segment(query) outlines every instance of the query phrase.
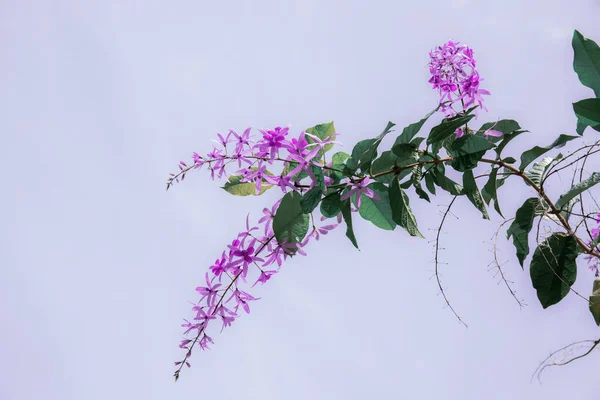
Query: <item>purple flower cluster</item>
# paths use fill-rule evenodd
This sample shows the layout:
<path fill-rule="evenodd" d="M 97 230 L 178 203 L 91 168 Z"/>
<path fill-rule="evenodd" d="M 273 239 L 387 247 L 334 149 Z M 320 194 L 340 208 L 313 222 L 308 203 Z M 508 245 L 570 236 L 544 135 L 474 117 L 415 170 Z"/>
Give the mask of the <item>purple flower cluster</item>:
<path fill-rule="evenodd" d="M 272 222 L 280 202 L 279 200 L 272 208 L 263 210 L 264 215 L 258 222 L 263 225 L 261 230 L 258 226 L 250 226 L 247 218 L 246 226 L 227 247 L 209 268 L 209 272 L 205 273 L 205 285 L 196 288 L 196 292 L 201 296 L 197 303 L 193 303 L 192 311 L 196 314 L 192 321 L 184 320 L 184 336 L 179 346 L 187 352 L 181 361 L 175 362 L 176 370 L 174 376 L 178 378 L 183 365 L 190 367 L 189 361 L 194 347 L 205 350 L 214 342 L 207 332 L 208 327 L 220 323 L 220 330 L 230 326 L 240 315 L 240 311 L 250 314 L 250 303 L 259 299 L 250 294 L 244 285 L 253 287 L 259 283 L 264 284 L 273 276 L 279 272 L 284 260 L 292 255 L 292 250 L 306 256 L 304 249 L 311 239 L 319 240 L 320 235 L 325 235 L 338 225 L 313 226 L 312 231 L 299 243 L 277 243 L 272 227 Z"/>
<path fill-rule="evenodd" d="M 192 169 L 198 169 L 204 166 L 210 171 L 211 179 L 220 178 L 228 175 L 227 168 L 234 164 L 235 171 L 231 174 L 243 177 L 240 182 L 249 182 L 254 183 L 256 194 L 260 193 L 263 185 L 278 186 L 284 193 L 289 190 L 299 190 L 297 175 L 303 171 L 312 179 L 309 188 L 315 185 L 317 181 L 312 170 L 311 165 L 323 167 L 323 162 L 318 158 L 323 154 L 324 146 L 336 143 L 335 138 L 338 134 L 333 134 L 323 139 L 303 131 L 298 138 L 288 138 L 289 127 L 278 127 L 269 130 L 259 129 L 261 136 L 257 140 L 251 137 L 251 128 L 247 128 L 241 135 L 232 129 L 225 137 L 218 133 L 218 143 L 204 158 L 197 153 L 193 153 L 192 158 L 193 164 L 189 165 L 182 161 L 179 166 L 180 173 L 172 174 L 167 184 L 167 189 L 175 181 L 183 180 L 187 172 Z M 277 162 L 288 167 L 282 169 L 279 174 L 274 174 L 266 168 L 271 167 Z"/>
<path fill-rule="evenodd" d="M 433 89 L 437 89 L 440 94 L 441 111 L 448 117 L 456 116 L 457 112 L 453 107 L 456 102 L 460 101 L 463 109 L 467 109 L 472 105 L 477 104 L 481 109 L 487 110 L 483 105 L 483 95 L 491 94 L 486 90 L 478 88 L 482 80 L 476 68 L 476 61 L 473 56 L 473 50 L 467 46 L 458 44 L 459 42 L 449 41 L 442 46 L 439 46 L 434 50 L 429 53 L 430 59 L 429 65 L 431 76 L 429 82 L 433 85 Z"/>

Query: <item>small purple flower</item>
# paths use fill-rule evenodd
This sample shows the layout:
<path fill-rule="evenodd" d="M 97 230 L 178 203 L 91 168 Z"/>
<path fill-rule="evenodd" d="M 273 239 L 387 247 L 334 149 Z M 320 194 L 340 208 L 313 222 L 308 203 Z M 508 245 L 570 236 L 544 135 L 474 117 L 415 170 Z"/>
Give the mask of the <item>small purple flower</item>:
<path fill-rule="evenodd" d="M 290 189 L 295 190 L 298 188 L 294 184 L 290 175 L 284 176 L 276 176 L 264 175 L 264 179 L 269 183 L 277 186 L 281 189 L 283 193 L 286 193 L 288 188 L 292 188 Z"/>
<path fill-rule="evenodd" d="M 199 346 L 200 346 L 202 350 L 207 350 L 209 349 L 208 345 L 209 341 L 211 344 L 214 344 L 214 342 L 211 337 L 210 337 L 204 333 L 203 337 L 199 342 Z"/>
<path fill-rule="evenodd" d="M 382 200 L 374 191 L 367 187 L 370 181 L 369 177 L 365 177 L 361 181 L 357 183 L 351 182 L 348 184 L 351 188 L 349 191 L 342 195 L 340 199 L 343 200 L 350 198 L 354 194 L 356 194 L 356 205 L 357 209 L 360 208 L 362 195 L 364 194 L 368 197 L 377 200 Z"/>
<path fill-rule="evenodd" d="M 262 212 L 263 212 L 263 218 L 259 219 L 258 223 L 264 223 L 265 225 L 265 235 L 268 232 L 275 215 L 276 211 L 279 206 L 282 200 L 278 200 L 272 207 L 270 210 L 268 208 L 264 208 Z"/>
<path fill-rule="evenodd" d="M 217 308 L 216 313 L 216 314 L 220 316 L 222 321 L 222 327 L 221 332 L 225 327 L 229 327 L 238 315 L 223 305 L 222 305 Z"/>
<path fill-rule="evenodd" d="M 231 299 L 235 299 L 236 305 L 233 310 L 237 313 L 239 307 L 241 306 L 248 315 L 250 312 L 248 302 L 258 300 L 261 298 L 256 298 L 247 293 L 236 288 L 231 297 L 227 301 L 228 303 Z"/>
<path fill-rule="evenodd" d="M 242 182 L 250 182 L 254 181 L 257 195 L 259 194 L 263 183 L 263 177 L 266 176 L 266 166 L 262 165 L 262 162 L 259 162 L 257 169 L 246 169 L 243 174 L 244 178 L 243 177 Z"/>
<path fill-rule="evenodd" d="M 235 137 L 236 145 L 235 152 L 239 152 L 243 151 L 245 146 L 249 146 L 250 144 L 250 133 L 251 129 L 250 127 L 245 130 L 243 134 L 239 135 L 236 131 L 232 130 L 230 130 L 230 134 L 231 134 Z"/>
<path fill-rule="evenodd" d="M 215 284 L 214 286 L 209 278 L 208 272 L 205 276 L 207 285 L 206 287 L 197 287 L 196 290 L 203 297 L 199 300 L 202 301 L 206 296 L 207 300 L 207 305 L 211 308 L 214 304 L 215 298 L 218 292 L 218 288 L 222 285 L 220 284 Z"/>
<path fill-rule="evenodd" d="M 308 143 L 305 138 L 306 132 L 302 131 L 298 138 L 293 138 L 289 144 L 288 144 L 287 148 L 290 154 L 294 154 L 299 156 L 304 157 L 308 151 L 307 149 Z"/>
<path fill-rule="evenodd" d="M 319 150 L 324 151 L 325 151 L 325 146 L 329 145 L 338 144 L 340 143 L 335 141 L 334 140 L 338 133 L 335 133 L 329 136 L 322 140 L 318 137 L 314 135 L 308 133 L 304 134 L 309 137 L 315 142 L 310 144 L 306 147 L 316 146 Z"/>
<path fill-rule="evenodd" d="M 287 144 L 285 138 L 287 135 L 290 127 L 285 127 L 283 128 L 278 126 L 272 130 L 268 130 L 260 129 L 258 130 L 263 134 L 263 138 L 256 146 L 259 150 L 261 155 L 265 156 L 269 155 L 271 164 L 275 158 L 279 156 L 279 150 Z"/>
<path fill-rule="evenodd" d="M 267 282 L 271 277 L 272 276 L 276 274 L 278 272 L 275 270 L 267 270 L 265 271 L 261 271 L 261 273 L 259 277 L 252 287 L 253 287 L 260 282 L 261 283 L 263 284 Z"/>

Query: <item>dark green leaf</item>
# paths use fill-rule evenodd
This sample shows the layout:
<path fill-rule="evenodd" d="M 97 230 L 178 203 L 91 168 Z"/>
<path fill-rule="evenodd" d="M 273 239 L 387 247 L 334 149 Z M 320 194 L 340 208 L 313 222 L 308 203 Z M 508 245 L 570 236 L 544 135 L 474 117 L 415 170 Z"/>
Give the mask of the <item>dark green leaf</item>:
<path fill-rule="evenodd" d="M 386 126 L 386 127 L 383 131 L 378 137 L 379 139 L 383 139 L 386 135 L 392 132 L 393 132 L 392 129 L 396 124 L 390 121 L 389 121 Z"/>
<path fill-rule="evenodd" d="M 322 188 L 316 185 L 303 195 L 301 199 L 301 206 L 303 214 L 309 214 L 316 208 L 320 201 L 322 196 L 323 192 Z"/>
<path fill-rule="evenodd" d="M 573 185 L 571 189 L 561 196 L 555 204 L 558 209 L 562 208 L 566 204 L 572 199 L 600 182 L 600 173 L 594 172 L 590 177 L 583 181 L 575 185 Z"/>
<path fill-rule="evenodd" d="M 388 188 L 381 183 L 376 182 L 368 185 L 367 187 L 374 191 L 379 196 L 379 200 L 370 198 L 363 194 L 361 198 L 361 204 L 359 210 L 359 214 L 365 219 L 371 222 L 378 227 L 385 230 L 395 230 L 396 224 L 392 217 L 392 212 L 389 199 Z"/>
<path fill-rule="evenodd" d="M 534 160 L 540 156 L 553 149 L 563 147 L 568 141 L 579 138 L 577 136 L 573 136 L 562 134 L 550 145 L 545 147 L 536 146 L 531 149 L 524 152 L 521 156 L 521 163 L 519 169 L 523 170 Z"/>
<path fill-rule="evenodd" d="M 597 277 L 594 281 L 593 286 L 593 291 L 589 298 L 590 303 L 589 307 L 592 314 L 596 323 L 600 326 L 600 278 Z"/>
<path fill-rule="evenodd" d="M 533 285 L 537 292 L 537 296 L 543 308 L 546 308 L 557 303 L 566 296 L 576 279 L 577 271 L 576 259 L 577 255 L 577 242 L 573 236 L 562 233 L 554 233 L 537 247 L 534 253 L 531 264 L 530 273 Z"/>
<path fill-rule="evenodd" d="M 499 158 L 501 153 L 508 143 L 523 133 L 530 132 L 526 130 L 518 130 L 508 134 L 506 134 L 502 136 L 502 141 L 498 145 L 495 150 Z"/>
<path fill-rule="evenodd" d="M 340 198 L 340 194 L 336 191 L 325 196 L 321 202 L 321 206 L 320 208 L 322 215 L 328 218 L 332 218 L 337 216 L 340 212 L 341 203 Z"/>
<path fill-rule="evenodd" d="M 502 160 L 502 161 L 508 164 L 512 164 L 516 162 L 517 160 L 515 158 L 511 157 L 507 157 Z"/>
<path fill-rule="evenodd" d="M 353 229 L 350 199 L 347 199 L 341 202 L 341 209 L 342 215 L 347 226 L 346 235 L 350 240 L 354 246 L 358 249 L 358 247 L 355 235 Z"/>
<path fill-rule="evenodd" d="M 582 34 L 576 30 L 575 30 L 573 35 L 572 44 L 574 51 L 574 59 L 573 66 L 575 71 L 578 75 L 579 79 L 583 85 L 592 89 L 597 97 L 600 97 L 600 48 L 594 41 L 584 38 Z"/>
<path fill-rule="evenodd" d="M 463 195 L 463 187 L 458 184 L 449 178 L 445 176 L 445 174 L 436 169 L 431 170 L 432 177 L 437 186 L 447 191 L 453 195 Z"/>
<path fill-rule="evenodd" d="M 427 202 L 431 202 L 429 197 L 427 193 L 424 191 L 420 185 L 414 185 L 415 189 L 416 192 L 419 197 L 420 198 L 427 201 Z"/>
<path fill-rule="evenodd" d="M 466 195 L 473 205 L 481 212 L 484 219 L 490 219 L 486 209 L 485 205 L 478 188 L 472 170 L 466 170 L 463 175 L 463 181 L 464 191 Z"/>
<path fill-rule="evenodd" d="M 383 172 L 391 170 L 395 165 L 397 157 L 392 151 L 384 151 L 380 157 L 374 160 L 371 167 L 371 171 L 373 175 Z M 390 183 L 394 175 L 390 173 L 374 178 L 379 182 Z"/>
<path fill-rule="evenodd" d="M 513 243 L 516 249 L 517 257 L 522 267 L 525 259 L 529 253 L 528 235 L 532 228 L 534 219 L 536 215 L 536 209 L 539 201 L 538 198 L 528 198 L 517 211 L 514 220 L 507 231 L 507 239 L 513 238 Z"/>
<path fill-rule="evenodd" d="M 451 153 L 454 159 L 452 162 L 452 167 L 461 172 L 475 168 L 480 160 L 488 150 L 494 147 L 494 144 L 481 136 L 469 135 L 465 135 L 455 140 L 451 147 Z"/>
<path fill-rule="evenodd" d="M 503 136 L 497 137 L 489 136 L 488 140 L 495 142 L 501 141 L 507 135 L 509 135 L 514 132 L 521 129 L 518 123 L 513 120 L 506 119 L 494 122 L 490 122 L 483 124 L 480 128 L 477 133 L 478 136 L 484 136 L 487 131 L 491 129 L 498 131 L 503 133 Z"/>
<path fill-rule="evenodd" d="M 358 161 L 358 166 L 362 171 L 366 171 L 370 168 L 372 160 L 377 157 L 377 147 L 379 143 L 380 139 L 365 139 L 357 143 L 353 149 L 351 158 Z"/>
<path fill-rule="evenodd" d="M 433 171 L 429 170 L 429 171 L 425 176 L 425 182 L 426 186 L 430 193 L 434 195 L 436 194 L 434 182 Z"/>
<path fill-rule="evenodd" d="M 497 195 L 497 176 L 498 168 L 492 168 L 492 169 L 489 175 L 489 178 L 482 191 L 482 196 L 487 204 L 489 205 L 491 199 L 495 200 L 494 201 L 494 207 L 496 211 L 499 215 L 503 217 L 500 209 L 498 200 Z"/>
<path fill-rule="evenodd" d="M 393 145 L 404 143 L 409 143 L 413 138 L 419 131 L 428 118 L 439 109 L 439 105 L 438 107 L 427 114 L 424 118 L 417 122 L 411 124 L 404 128 L 402 134 L 397 137 Z"/>
<path fill-rule="evenodd" d="M 582 100 L 573 104 L 573 108 L 576 115 L 578 119 L 577 131 L 581 136 L 586 126 L 591 126 L 595 131 L 600 131 L 600 98 L 592 98 L 588 99 Z"/>
<path fill-rule="evenodd" d="M 281 203 L 277 210 L 273 220 L 273 229 L 277 240 L 279 244 L 286 243 L 291 244 L 301 242 L 308 230 L 309 224 L 309 216 L 303 213 L 301 202 L 301 195 L 297 192 L 293 191 L 287 193 L 282 199 Z"/>
<path fill-rule="evenodd" d="M 409 199 L 405 192 L 400 188 L 398 179 L 394 179 L 390 185 L 389 190 L 389 198 L 393 220 L 402 227 L 412 236 L 423 237 L 418 229 L 415 217 L 409 205 Z"/>
<path fill-rule="evenodd" d="M 464 125 L 470 121 L 474 116 L 473 114 L 463 116 L 459 115 L 449 119 L 444 119 L 440 124 L 436 126 L 431 130 L 429 135 L 427 139 L 427 145 L 440 142 L 450 136 L 454 134 L 456 130 Z"/>

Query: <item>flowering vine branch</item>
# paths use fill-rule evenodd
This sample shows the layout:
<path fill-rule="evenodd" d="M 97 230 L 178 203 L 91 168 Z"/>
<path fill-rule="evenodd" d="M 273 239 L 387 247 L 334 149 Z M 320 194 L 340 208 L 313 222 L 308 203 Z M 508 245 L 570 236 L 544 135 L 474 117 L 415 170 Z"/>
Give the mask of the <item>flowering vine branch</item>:
<path fill-rule="evenodd" d="M 205 169 L 212 179 L 227 179 L 222 189 L 237 196 L 259 195 L 276 187 L 283 197 L 262 212 L 262 217 L 252 226 L 248 216 L 245 227 L 224 250 L 205 274 L 205 283 L 195 289 L 201 299 L 192 304 L 193 320 L 183 323 L 184 334 L 179 346 L 185 353 L 176 364 L 175 379 L 179 378 L 184 365 L 189 367 L 193 349 L 207 350 L 214 341 L 208 332 L 220 321 L 222 330 L 231 326 L 243 311 L 250 314 L 250 302 L 260 300 L 249 293 L 254 286 L 267 283 L 278 273 L 287 258 L 306 254 L 307 245 L 332 231 L 343 222 L 347 238 L 358 249 L 353 220 L 357 214 L 380 229 L 393 230 L 398 226 L 414 237 L 422 237 L 407 194 L 412 191 L 422 200 L 431 202 L 430 197 L 446 191 L 452 199 L 441 220 L 435 239 L 435 277 L 445 302 L 460 322 L 464 323 L 450 303 L 440 281 L 439 270 L 440 233 L 452 206 L 459 198 L 466 198 L 485 219 L 489 219 L 488 206 L 504 219 L 497 194 L 508 178 L 516 176 L 535 192 L 535 197 L 526 199 L 513 218 L 505 219 L 494 236 L 494 260 L 503 281 L 518 304 L 522 306 L 505 277 L 497 256 L 498 233 L 508 222 L 507 239 L 512 239 L 518 261 L 523 268 L 528 259 L 531 281 L 543 309 L 555 305 L 572 291 L 585 299 L 596 322 L 600 326 L 600 277 L 596 279 L 589 299 L 571 289 L 577 275 L 577 258 L 581 255 L 597 278 L 600 263 L 600 209 L 590 191 L 600 180 L 600 172 L 584 172 L 587 159 L 600 151 L 600 142 L 583 146 L 568 155 L 547 155 L 579 138 L 587 127 L 600 131 L 600 66 L 600 47 L 576 31 L 572 42 L 575 53 L 574 68 L 583 84 L 594 90 L 596 97 L 572 104 L 578 120 L 576 135 L 561 135 L 548 146 L 536 146 L 523 152 L 517 167 L 517 159 L 503 154 L 507 146 L 526 131 L 514 120 L 506 119 L 484 123 L 477 130 L 472 128 L 490 92 L 480 87 L 481 79 L 472 49 L 452 40 L 429 53 L 430 84 L 440 94 L 436 108 L 421 119 L 404 127 L 389 149 L 379 152 L 396 125 L 390 121 L 379 135 L 358 142 L 350 154 L 339 151 L 329 156 L 339 137 L 332 122 L 316 125 L 292 136 L 289 126 L 258 130 L 258 137 L 248 128 L 241 133 L 231 129 L 226 135 L 217 134 L 216 145 L 205 157 L 193 152 L 191 162 L 180 161 L 179 172 L 170 174 L 167 190 L 193 170 Z M 571 186 L 556 200 L 545 189 L 549 178 L 575 165 Z M 444 117 L 427 135 L 419 136 L 422 127 L 438 111 Z M 530 258 L 529 236 L 536 218 L 538 222 L 536 246 Z M 540 238 L 542 221 L 551 221 L 553 229 Z M 583 204 L 588 195 L 596 205 L 591 211 Z M 463 182 L 455 182 L 448 174 L 448 169 L 453 169 Z M 480 167 L 491 169 L 475 175 Z M 579 234 L 580 227 L 585 228 L 585 237 Z M 585 355 L 589 354 L 599 343 L 595 343 Z M 580 213 L 573 211 L 578 201 Z"/>

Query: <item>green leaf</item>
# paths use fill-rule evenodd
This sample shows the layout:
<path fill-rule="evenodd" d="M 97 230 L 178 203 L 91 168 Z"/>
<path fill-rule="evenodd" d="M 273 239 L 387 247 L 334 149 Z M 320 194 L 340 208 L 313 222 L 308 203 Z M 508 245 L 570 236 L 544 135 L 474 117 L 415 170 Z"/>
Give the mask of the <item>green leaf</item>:
<path fill-rule="evenodd" d="M 368 185 L 367 187 L 374 191 L 380 198 L 380 200 L 370 198 L 363 194 L 361 198 L 361 204 L 359 210 L 359 214 L 365 219 L 371 222 L 378 227 L 385 230 L 395 230 L 396 224 L 392 217 L 392 212 L 389 199 L 388 188 L 381 183 L 376 182 Z"/>
<path fill-rule="evenodd" d="M 455 140 L 451 146 L 451 153 L 454 159 L 452 162 L 452 167 L 461 172 L 475 168 L 477 164 L 488 150 L 494 147 L 494 144 L 483 137 L 472 135 L 465 135 Z"/>
<path fill-rule="evenodd" d="M 560 196 L 558 200 L 555 205 L 559 209 L 563 207 L 566 204 L 572 199 L 600 182 L 600 173 L 594 172 L 590 177 L 583 181 L 579 183 L 572 186 L 571 189 L 564 194 Z"/>
<path fill-rule="evenodd" d="M 497 196 L 497 178 L 498 168 L 492 168 L 487 182 L 484 186 L 482 191 L 482 195 L 486 203 L 489 205 L 491 199 L 495 200 L 494 201 L 494 207 L 496 211 L 500 216 L 504 218 L 501 212 Z"/>
<path fill-rule="evenodd" d="M 301 195 L 297 192 L 293 191 L 287 193 L 282 199 L 281 203 L 277 210 L 273 220 L 273 228 L 275 236 L 279 244 L 286 243 L 291 244 L 301 242 L 307 233 L 309 226 L 309 216 L 303 212 L 301 204 Z"/>
<path fill-rule="evenodd" d="M 578 119 L 577 131 L 581 136 L 586 126 L 591 126 L 595 131 L 600 131 L 600 98 L 592 98 L 590 99 L 585 99 L 575 103 L 573 103 L 573 108 L 576 115 Z"/>
<path fill-rule="evenodd" d="M 530 269 L 530 273 L 533 285 L 537 292 L 537 296 L 543 308 L 546 308 L 557 303 L 566 296 L 576 279 L 577 271 L 576 259 L 577 255 L 577 243 L 575 238 L 571 235 L 566 235 L 563 233 L 554 233 L 537 247 L 533 256 Z"/>
<path fill-rule="evenodd" d="M 378 139 L 373 138 L 359 141 L 354 147 L 352 153 L 351 158 L 358 161 L 358 166 L 362 171 L 366 171 L 370 166 L 372 161 L 377 155 L 376 146 L 373 152 L 373 147 L 378 140 Z"/>
<path fill-rule="evenodd" d="M 341 209 L 341 205 L 340 194 L 336 191 L 329 194 L 322 199 L 320 209 L 323 216 L 330 218 L 336 217 L 340 213 Z"/>
<path fill-rule="evenodd" d="M 353 229 L 350 199 L 346 199 L 341 202 L 341 210 L 343 218 L 347 226 L 346 235 L 350 240 L 354 246 L 358 249 L 358 247 L 355 235 Z"/>
<path fill-rule="evenodd" d="M 464 191 L 466 195 L 471 202 L 482 214 L 484 219 L 490 219 L 486 209 L 485 205 L 478 188 L 472 170 L 466 170 L 463 175 L 463 181 Z"/>
<path fill-rule="evenodd" d="M 475 115 L 465 115 L 463 116 L 459 115 L 449 119 L 444 119 L 440 124 L 436 126 L 431 130 L 426 142 L 428 146 L 429 145 L 440 142 L 450 136 L 454 134 L 456 130 L 470 121 Z"/>
<path fill-rule="evenodd" d="M 390 185 L 389 190 L 389 199 L 392 212 L 392 217 L 395 222 L 402 227 L 412 236 L 423 237 L 418 229 L 416 220 L 409 205 L 409 199 L 405 192 L 400 188 L 398 179 L 394 179 Z"/>
<path fill-rule="evenodd" d="M 589 299 L 590 303 L 589 307 L 592 314 L 596 323 L 596 324 L 600 326 L 600 278 L 595 278 L 593 285 L 593 291 Z"/>
<path fill-rule="evenodd" d="M 534 219 L 536 215 L 536 209 L 539 201 L 538 198 L 528 198 L 517 211 L 514 220 L 507 231 L 507 239 L 513 238 L 513 243 L 516 249 L 517 257 L 522 267 L 525 259 L 529 253 L 528 235 L 532 228 Z"/>
<path fill-rule="evenodd" d="M 331 122 L 316 125 L 313 127 L 306 129 L 306 132 L 313 135 L 317 137 L 321 140 L 323 140 L 334 134 L 335 134 L 335 129 L 333 121 Z M 328 151 L 335 145 L 331 144 L 324 145 L 324 152 L 321 151 L 319 151 L 317 158 L 322 158 L 323 153 Z M 305 136 L 306 141 L 310 144 L 315 142 L 315 140 L 308 136 Z"/>
<path fill-rule="evenodd" d="M 550 145 L 545 147 L 536 146 L 524 152 L 521 156 L 521 163 L 519 169 L 524 170 L 532 161 L 536 159 L 540 156 L 553 149 L 563 147 L 568 141 L 579 138 L 577 136 L 573 136 L 562 134 Z"/>
<path fill-rule="evenodd" d="M 516 131 L 521 129 L 518 123 L 513 120 L 506 119 L 493 122 L 489 122 L 482 125 L 476 134 L 483 137 L 486 131 L 492 129 L 503 133 L 503 136 L 497 137 L 489 136 L 488 140 L 495 143 L 495 142 L 502 141 L 505 136 L 510 134 Z"/>
<path fill-rule="evenodd" d="M 222 189 L 223 189 L 229 193 L 238 196 L 261 195 L 267 190 L 274 186 L 263 179 L 261 188 L 258 194 L 256 192 L 256 187 L 254 182 L 242 182 L 243 177 L 240 175 L 230 175 L 227 182 L 223 185 Z M 271 174 L 266 171 L 265 172 L 267 174 Z M 252 169 L 256 169 L 254 166 Z"/>
<path fill-rule="evenodd" d="M 382 172 L 391 170 L 395 166 L 396 160 L 399 158 L 391 151 L 384 151 L 380 157 L 374 160 L 371 166 L 371 171 L 373 175 L 377 174 Z M 394 175 L 390 173 L 391 174 L 382 175 L 375 178 L 376 181 L 384 183 L 390 183 L 392 180 Z"/>
<path fill-rule="evenodd" d="M 526 130 L 517 130 L 513 132 L 508 134 L 504 134 L 502 137 L 502 141 L 498 145 L 495 150 L 499 159 L 501 153 L 508 143 L 523 133 L 530 132 Z"/>
<path fill-rule="evenodd" d="M 502 160 L 502 161 L 508 164 L 514 164 L 517 160 L 515 158 L 511 157 L 507 157 Z"/>
<path fill-rule="evenodd" d="M 430 170 L 429 171 L 425 176 L 425 183 L 428 190 L 431 194 L 435 195 L 436 193 L 434 182 L 433 172 L 434 171 Z"/>
<path fill-rule="evenodd" d="M 395 139 L 394 145 L 405 143 L 409 143 L 419 131 L 428 118 L 439 109 L 439 105 L 435 109 L 428 113 L 424 118 L 417 122 L 411 124 L 404 128 L 402 133 Z"/>
<path fill-rule="evenodd" d="M 305 193 L 302 197 L 300 202 L 301 204 L 302 212 L 305 214 L 310 214 L 318 205 L 321 199 L 323 192 L 322 188 L 318 186 L 315 186 Z"/>
<path fill-rule="evenodd" d="M 454 195 L 460 195 L 464 194 L 463 191 L 463 187 L 458 184 L 449 178 L 445 176 L 445 174 L 436 169 L 431 170 L 432 177 L 436 185 Z"/>
<path fill-rule="evenodd" d="M 600 48 L 594 41 L 584 38 L 582 34 L 576 30 L 575 30 L 573 35 L 572 44 L 574 51 L 574 56 L 573 67 L 583 85 L 592 89 L 597 97 L 600 97 Z"/>

